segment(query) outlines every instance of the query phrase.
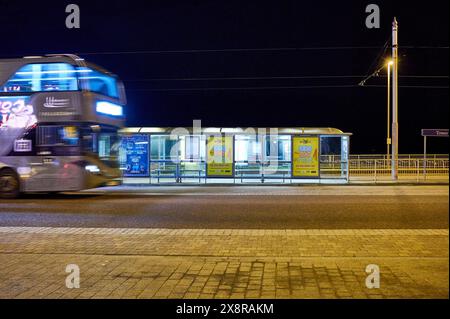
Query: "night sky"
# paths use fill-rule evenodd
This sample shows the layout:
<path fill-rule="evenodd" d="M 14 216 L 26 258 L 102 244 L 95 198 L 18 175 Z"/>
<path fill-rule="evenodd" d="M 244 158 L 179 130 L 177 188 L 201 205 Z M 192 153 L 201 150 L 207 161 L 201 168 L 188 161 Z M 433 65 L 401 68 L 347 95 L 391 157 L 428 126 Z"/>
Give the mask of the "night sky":
<path fill-rule="evenodd" d="M 385 152 L 386 122 L 386 85 L 385 70 L 365 83 L 376 87 L 358 87 L 360 81 L 379 67 L 390 53 L 390 47 L 383 55 L 383 47 L 390 39 L 392 18 L 396 15 L 399 22 L 400 60 L 399 120 L 400 132 L 400 153 L 422 153 L 421 128 L 448 128 L 449 103 L 448 84 L 449 1 L 264 1 L 260 0 L 134 1 L 22 1 L 0 0 L 0 57 L 15 57 L 53 53 L 75 53 L 114 72 L 125 81 L 128 99 L 127 126 L 191 126 L 193 119 L 202 119 L 203 126 L 244 127 L 289 127 L 293 126 L 334 127 L 353 134 L 352 153 Z M 67 29 L 65 8 L 68 3 L 77 3 L 81 10 L 81 29 Z M 381 11 L 381 29 L 367 29 L 365 7 L 371 3 L 379 4 Z M 429 153 L 447 153 L 448 139 L 435 139 L 429 142 Z"/>

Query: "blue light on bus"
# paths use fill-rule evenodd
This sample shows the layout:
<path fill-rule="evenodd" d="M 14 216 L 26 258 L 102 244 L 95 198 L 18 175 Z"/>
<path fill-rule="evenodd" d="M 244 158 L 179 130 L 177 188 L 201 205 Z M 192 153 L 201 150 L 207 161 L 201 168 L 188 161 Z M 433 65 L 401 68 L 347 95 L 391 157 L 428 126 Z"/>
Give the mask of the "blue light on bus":
<path fill-rule="evenodd" d="M 123 107 L 119 105 L 104 101 L 100 101 L 96 103 L 96 111 L 103 114 L 107 115 L 116 116 L 123 116 Z"/>

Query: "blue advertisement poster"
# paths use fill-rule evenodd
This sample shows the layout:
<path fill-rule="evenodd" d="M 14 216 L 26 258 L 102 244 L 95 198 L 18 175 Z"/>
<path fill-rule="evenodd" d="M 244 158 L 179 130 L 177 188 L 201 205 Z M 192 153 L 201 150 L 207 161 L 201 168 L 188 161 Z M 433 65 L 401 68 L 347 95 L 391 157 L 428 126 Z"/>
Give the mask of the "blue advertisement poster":
<path fill-rule="evenodd" d="M 122 167 L 125 177 L 149 177 L 149 156 L 148 152 L 149 146 L 149 135 L 132 135 L 130 136 L 122 136 L 122 150 L 123 154 Z"/>

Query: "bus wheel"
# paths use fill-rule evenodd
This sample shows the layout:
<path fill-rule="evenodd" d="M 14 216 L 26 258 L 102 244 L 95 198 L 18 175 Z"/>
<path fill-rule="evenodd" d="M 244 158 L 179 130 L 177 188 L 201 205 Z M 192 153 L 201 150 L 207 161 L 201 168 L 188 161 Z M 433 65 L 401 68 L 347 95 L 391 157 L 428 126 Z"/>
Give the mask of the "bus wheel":
<path fill-rule="evenodd" d="M 3 169 L 1 170 L 0 171 L 0 198 L 9 199 L 16 198 L 19 196 L 20 190 L 20 184 L 19 179 L 16 173 L 11 169 Z"/>

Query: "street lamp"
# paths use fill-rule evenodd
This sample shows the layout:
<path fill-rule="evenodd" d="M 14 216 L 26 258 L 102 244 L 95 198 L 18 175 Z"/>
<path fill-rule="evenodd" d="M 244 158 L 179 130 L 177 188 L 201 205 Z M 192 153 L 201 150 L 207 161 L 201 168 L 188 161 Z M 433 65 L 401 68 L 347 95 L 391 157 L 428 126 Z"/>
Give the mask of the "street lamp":
<path fill-rule="evenodd" d="M 392 146 L 391 150 L 392 155 L 391 162 L 391 176 L 393 181 L 398 181 L 398 152 L 399 148 L 398 123 L 398 23 L 395 17 L 392 26 L 392 58 L 393 62 L 392 71 L 392 80 L 393 84 L 392 93 Z"/>
<path fill-rule="evenodd" d="M 386 142 L 387 146 L 387 160 L 389 160 L 390 154 L 390 147 L 391 143 L 390 132 L 390 105 L 391 101 L 390 93 L 391 77 L 390 72 L 391 74 L 391 68 L 394 62 L 390 59 L 387 63 L 387 138 Z"/>

